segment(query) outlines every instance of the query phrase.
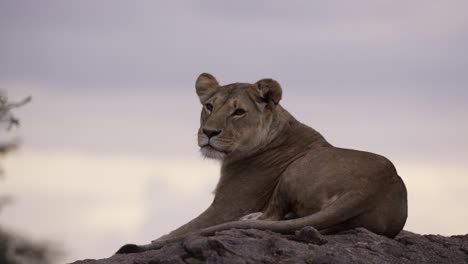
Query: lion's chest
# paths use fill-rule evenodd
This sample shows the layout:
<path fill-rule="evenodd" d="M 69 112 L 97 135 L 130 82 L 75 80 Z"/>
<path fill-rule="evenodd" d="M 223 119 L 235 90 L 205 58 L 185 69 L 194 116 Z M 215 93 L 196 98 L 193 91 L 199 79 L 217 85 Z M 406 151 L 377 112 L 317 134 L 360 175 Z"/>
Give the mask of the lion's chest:
<path fill-rule="evenodd" d="M 240 217 L 250 213 L 262 211 L 269 201 L 277 185 L 279 176 L 280 173 L 268 168 L 242 168 L 244 169 L 230 170 L 224 170 L 217 188 L 215 196 L 215 204 L 222 205 L 224 211 L 236 217 Z"/>

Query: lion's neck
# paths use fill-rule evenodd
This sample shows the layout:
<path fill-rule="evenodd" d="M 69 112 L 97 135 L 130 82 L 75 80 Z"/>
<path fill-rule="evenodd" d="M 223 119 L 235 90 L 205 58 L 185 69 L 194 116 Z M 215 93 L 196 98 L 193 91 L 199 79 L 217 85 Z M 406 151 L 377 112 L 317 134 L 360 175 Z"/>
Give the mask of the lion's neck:
<path fill-rule="evenodd" d="M 273 119 L 266 142 L 254 152 L 247 159 L 257 156 L 262 159 L 266 158 L 270 155 L 277 155 L 280 151 L 280 156 L 285 160 L 305 153 L 316 147 L 329 146 L 330 145 L 319 132 L 299 122 L 286 110 L 279 105 L 278 108 Z"/>

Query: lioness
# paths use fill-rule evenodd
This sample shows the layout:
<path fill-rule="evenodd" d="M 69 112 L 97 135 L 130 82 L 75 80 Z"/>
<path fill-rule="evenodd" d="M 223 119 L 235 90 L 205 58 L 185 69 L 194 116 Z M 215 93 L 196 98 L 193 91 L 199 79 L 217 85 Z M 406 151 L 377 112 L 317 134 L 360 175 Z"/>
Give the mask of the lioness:
<path fill-rule="evenodd" d="M 203 106 L 201 114 L 201 123 L 198 133 L 198 144 L 203 155 L 209 158 L 222 160 L 221 176 L 216 188 L 213 202 L 201 215 L 167 235 L 146 246 L 127 245 L 120 249 L 118 253 L 126 253 L 158 248 L 166 241 L 178 238 L 192 232 L 211 234 L 217 231 L 234 228 L 245 229 L 253 228 L 285 233 L 289 233 L 306 226 L 311 226 L 323 233 L 333 233 L 357 227 L 363 227 L 378 234 L 393 238 L 402 230 L 407 218 L 407 194 L 405 186 L 392 164 L 388 159 L 373 153 L 335 147 L 326 141 L 323 136 L 313 129 L 299 122 L 279 104 L 282 97 L 282 87 L 273 79 L 262 79 L 254 84 L 244 83 L 237 83 L 221 86 L 212 75 L 203 72 L 196 81 L 196 91 Z"/>

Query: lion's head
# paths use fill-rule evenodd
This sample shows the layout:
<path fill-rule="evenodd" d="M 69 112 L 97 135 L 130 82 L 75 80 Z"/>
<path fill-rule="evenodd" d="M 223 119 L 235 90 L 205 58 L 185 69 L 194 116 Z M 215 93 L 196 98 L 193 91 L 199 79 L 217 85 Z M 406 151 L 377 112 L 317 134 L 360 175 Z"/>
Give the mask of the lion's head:
<path fill-rule="evenodd" d="M 275 112 L 282 95 L 282 89 L 277 81 L 270 79 L 262 79 L 254 84 L 244 83 L 237 83 L 221 86 L 213 76 L 207 73 L 203 73 L 198 78 L 196 82 L 196 91 L 201 103 L 203 107 L 201 114 L 201 122 L 198 134 L 198 143 L 202 153 L 205 157 L 223 160 L 227 157 L 234 155 L 244 155 L 251 152 L 269 140 L 273 116 Z"/>

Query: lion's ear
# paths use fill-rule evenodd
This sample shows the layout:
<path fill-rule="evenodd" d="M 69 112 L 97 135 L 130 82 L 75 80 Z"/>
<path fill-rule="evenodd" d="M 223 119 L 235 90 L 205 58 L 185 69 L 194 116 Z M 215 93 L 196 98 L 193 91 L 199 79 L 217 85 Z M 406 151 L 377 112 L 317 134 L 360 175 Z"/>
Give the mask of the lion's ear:
<path fill-rule="evenodd" d="M 202 103 L 210 97 L 218 90 L 219 86 L 219 84 L 215 77 L 208 73 L 203 73 L 197 78 L 195 86 L 196 88 L 196 92 L 200 99 Z"/>
<path fill-rule="evenodd" d="M 260 95 L 264 101 L 265 102 L 266 102 L 268 106 L 275 107 L 273 106 L 279 105 L 278 104 L 282 97 L 282 89 L 279 83 L 276 81 L 272 79 L 263 79 L 258 81 L 254 84 Z"/>

